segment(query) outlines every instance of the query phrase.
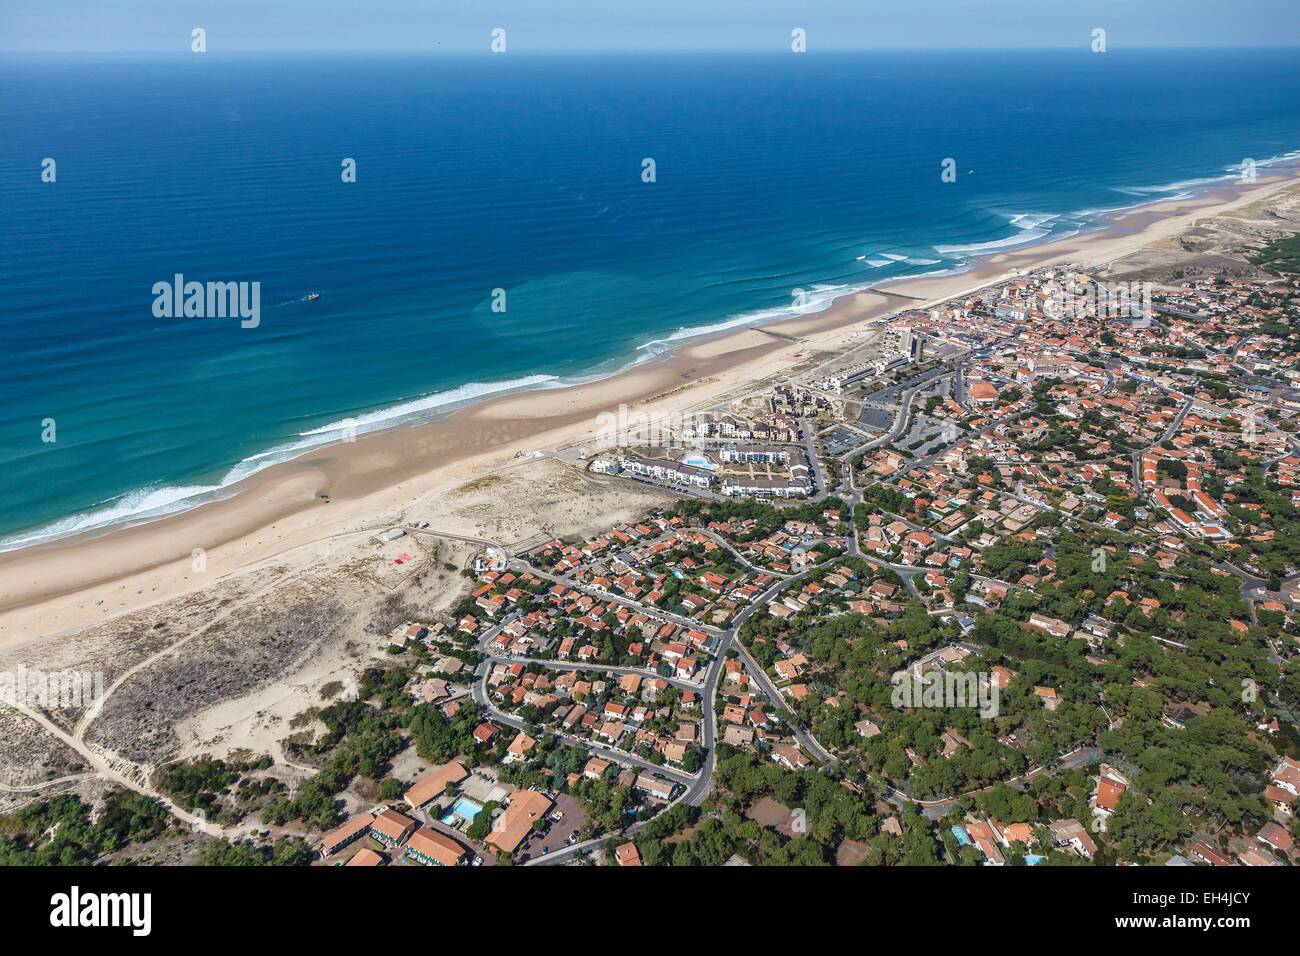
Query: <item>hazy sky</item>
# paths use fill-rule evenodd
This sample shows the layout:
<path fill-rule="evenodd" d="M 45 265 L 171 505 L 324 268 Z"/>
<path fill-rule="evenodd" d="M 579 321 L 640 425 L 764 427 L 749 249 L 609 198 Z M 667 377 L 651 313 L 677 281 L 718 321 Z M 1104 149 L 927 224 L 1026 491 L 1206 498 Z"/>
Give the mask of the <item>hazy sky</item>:
<path fill-rule="evenodd" d="M 786 50 L 794 26 L 807 30 L 809 53 L 820 49 L 988 47 L 1087 47 L 1093 27 L 1106 28 L 1109 48 L 1168 46 L 1300 46 L 1300 0 L 591 0 L 48 0 L 0 0 L 0 51 L 188 51 L 193 27 L 207 30 L 208 52 L 335 50 L 484 50 L 493 27 L 506 29 L 509 51 L 713 49 Z"/>

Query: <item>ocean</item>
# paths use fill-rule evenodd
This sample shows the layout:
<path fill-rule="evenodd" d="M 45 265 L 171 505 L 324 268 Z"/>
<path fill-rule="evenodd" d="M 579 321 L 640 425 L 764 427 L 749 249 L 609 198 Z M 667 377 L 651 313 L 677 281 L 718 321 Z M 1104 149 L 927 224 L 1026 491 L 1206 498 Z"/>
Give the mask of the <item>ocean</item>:
<path fill-rule="evenodd" d="M 962 268 L 983 253 L 1091 229 L 1104 211 L 1191 192 L 1229 176 L 1248 157 L 1261 168 L 1295 161 L 1300 143 L 1300 55 L 1295 51 L 1114 51 L 1062 52 L 614 55 L 8 56 L 0 64 L 0 547 L 4 550 L 192 507 L 260 468 L 357 432 L 425 420 L 486 393 L 583 381 L 656 356 L 690 334 L 822 308 L 836 295 L 893 277 Z M 260 321 L 155 315 L 155 286 L 179 274 L 188 281 L 259 283 Z M 356 182 L 343 182 L 343 160 L 355 160 Z M 44 158 L 55 160 L 55 182 L 42 181 Z M 943 160 L 952 158 L 956 181 L 943 182 Z"/>

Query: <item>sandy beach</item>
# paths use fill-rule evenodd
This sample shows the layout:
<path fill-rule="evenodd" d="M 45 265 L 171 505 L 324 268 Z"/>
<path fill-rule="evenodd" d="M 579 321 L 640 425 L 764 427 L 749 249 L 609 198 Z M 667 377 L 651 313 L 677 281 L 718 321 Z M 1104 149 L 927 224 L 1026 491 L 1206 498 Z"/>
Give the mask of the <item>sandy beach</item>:
<path fill-rule="evenodd" d="M 861 340 L 870 332 L 869 322 L 906 307 L 918 307 L 960 295 L 1028 269 L 1065 262 L 1100 266 L 1180 234 L 1199 218 L 1223 214 L 1265 198 L 1297 181 L 1292 177 L 1275 177 L 1248 184 L 1223 185 L 1194 198 L 1155 203 L 1114 215 L 1106 228 L 1053 243 L 1015 248 L 984 258 L 965 273 L 900 280 L 876 290 L 843 297 L 820 313 L 690 340 L 669 356 L 602 380 L 571 387 L 510 394 L 463 408 L 436 422 L 362 436 L 354 442 L 330 446 L 266 470 L 231 489 L 228 498 L 136 527 L 88 534 L 0 555 L 0 648 L 11 648 L 36 638 L 68 634 L 219 583 L 330 541 L 347 541 L 403 521 L 427 520 L 436 528 L 470 535 L 483 532 L 464 517 L 453 527 L 440 505 L 441 497 L 473 480 L 505 469 L 527 469 L 536 458 L 593 439 L 601 412 L 616 412 L 621 404 L 646 412 L 675 413 L 717 402 Z"/>

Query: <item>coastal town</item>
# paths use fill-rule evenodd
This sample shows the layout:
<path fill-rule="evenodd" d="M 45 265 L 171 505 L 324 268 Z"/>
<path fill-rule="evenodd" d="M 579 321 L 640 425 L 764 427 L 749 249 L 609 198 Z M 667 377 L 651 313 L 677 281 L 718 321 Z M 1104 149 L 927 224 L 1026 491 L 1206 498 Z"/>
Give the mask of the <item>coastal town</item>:
<path fill-rule="evenodd" d="M 598 453 L 585 466 L 604 477 L 670 486 L 682 499 L 587 540 L 549 539 L 516 549 L 490 542 L 474 562 L 474 586 L 446 622 L 415 623 L 393 635 L 395 650 L 442 658 L 408 690 L 452 721 L 472 707 L 466 753 L 488 765 L 471 772 L 456 761 L 432 768 L 394 808 L 354 816 L 320 846 L 330 861 L 363 829 L 421 863 L 428 854 L 385 836 L 393 826 L 453 842 L 447 861 L 620 865 L 784 863 L 1144 863 L 1267 866 L 1294 864 L 1300 767 L 1296 758 L 1300 583 L 1295 564 L 1298 291 L 1290 283 L 1210 280 L 1150 290 L 1107 288 L 1079 269 L 1033 272 L 964 299 L 883 319 L 876 360 L 840 355 L 752 400 L 701 412 L 655 448 L 628 445 Z M 988 675 L 996 713 L 946 701 L 897 706 L 899 676 L 925 687 Z M 383 849 L 373 846 L 349 864 L 384 862 Z"/>
<path fill-rule="evenodd" d="M 1139 311 L 1111 321 L 1084 307 L 1062 315 L 1055 287 L 1086 288 L 1086 274 L 1053 270 L 1015 280 L 980 296 L 891 319 L 899 359 L 773 389 L 772 416 L 754 420 L 719 414 L 682 437 L 694 463 L 645 471 L 646 457 L 597 458 L 595 470 L 671 483 L 700 501 L 572 546 L 550 541 L 521 556 L 564 575 L 550 587 L 520 568 L 536 600 L 520 594 L 514 574 L 483 576 L 484 609 L 465 629 L 489 626 L 486 706 L 528 728 L 621 758 L 624 786 L 648 799 L 672 799 L 674 777 L 656 794 L 642 770 L 699 771 L 720 743 L 727 766 L 770 760 L 780 771 L 832 773 L 877 825 L 822 852 L 830 860 L 889 858 L 915 829 L 930 834 L 936 859 L 989 863 L 1053 861 L 1058 854 L 1148 862 L 1277 865 L 1293 860 L 1297 764 L 1293 755 L 1298 586 L 1294 565 L 1295 447 L 1294 289 L 1250 282 L 1204 282 L 1158 293 Z M 879 702 L 887 675 L 971 672 L 987 666 L 1012 718 L 900 712 Z M 853 420 L 829 412 L 854 384 L 867 396 L 907 381 L 883 441 L 863 429 L 866 400 Z M 803 470 L 796 495 L 766 475 L 709 497 L 713 474 L 736 462 L 792 462 Z M 1195 746 L 1210 734 L 1237 770 L 1206 783 Z M 797 810 L 765 797 L 738 814 L 791 830 Z M 1143 759 L 1153 745 L 1168 752 L 1162 778 L 1182 802 L 1155 790 Z M 615 861 L 641 860 L 647 845 L 615 846 Z M 921 341 L 953 360 L 925 370 Z M 806 503 L 782 509 L 763 502 L 792 496 Z M 738 495 L 757 499 L 753 508 L 729 504 Z M 844 450 L 846 432 L 867 439 Z M 698 716 L 701 691 L 714 713 Z M 836 476 L 814 488 L 810 473 Z"/>
<path fill-rule="evenodd" d="M 717 936 L 734 936 L 732 916 L 770 899 L 807 940 L 846 935 L 831 896 L 859 895 L 865 918 L 913 941 L 998 938 L 1233 942 L 1295 950 L 1288 869 L 1300 867 L 1300 28 L 1295 0 L 868 4 L 522 2 L 74 2 L 0 7 L 5 92 L 0 107 L 6 349 L 0 359 L 0 870 L 19 939 L 260 945 L 373 942 L 382 923 L 318 911 L 329 892 L 394 879 L 480 891 L 546 885 L 583 896 L 570 922 L 589 924 L 586 889 L 700 889 Z M 450 912 L 482 937 L 507 910 L 557 916 L 564 906 L 479 891 Z"/>
<path fill-rule="evenodd" d="M 878 320 L 860 345 L 845 353 L 810 356 L 782 379 L 670 423 L 637 421 L 600 447 L 574 446 L 561 460 L 601 487 L 653 488 L 661 503 L 586 537 L 555 530 L 512 542 L 442 532 L 427 520 L 397 525 L 373 537 L 385 589 L 399 596 L 429 546 L 457 543 L 464 557 L 446 567 L 454 598 L 441 610 L 388 623 L 356 681 L 332 683 L 271 755 L 203 756 L 162 764 L 137 788 L 164 801 L 138 842 L 165 832 L 167 815 L 189 821 L 203 862 L 312 862 L 324 866 L 1028 864 L 1295 865 L 1300 834 L 1300 603 L 1296 415 L 1300 407 L 1300 291 L 1289 277 L 1106 284 L 1079 266 L 1031 271 L 926 309 L 906 308 Z M 33 822 L 85 811 L 35 802 Z M 280 764 L 303 772 L 292 785 L 276 775 Z"/>

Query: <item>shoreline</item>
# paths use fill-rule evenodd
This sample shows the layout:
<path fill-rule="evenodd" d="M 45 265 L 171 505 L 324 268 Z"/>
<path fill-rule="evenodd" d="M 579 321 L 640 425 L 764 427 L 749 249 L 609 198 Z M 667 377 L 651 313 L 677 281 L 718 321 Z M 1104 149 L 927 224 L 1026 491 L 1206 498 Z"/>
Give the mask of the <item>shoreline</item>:
<path fill-rule="evenodd" d="M 73 540 L 83 540 L 169 518 L 228 499 L 251 486 L 250 481 L 264 471 L 368 435 L 431 424 L 465 408 L 503 396 L 576 387 L 623 375 L 647 364 L 671 359 L 678 350 L 706 339 L 751 328 L 776 327 L 780 324 L 826 313 L 840 301 L 864 293 L 892 294 L 893 287 L 908 287 L 927 279 L 946 279 L 976 273 L 985 261 L 1010 253 L 1027 253 L 1114 229 L 1118 220 L 1130 213 L 1202 197 L 1214 189 L 1240 189 L 1241 184 L 1231 172 L 1144 188 L 1147 193 L 1169 192 L 1175 195 L 1144 199 L 1122 206 L 1043 215 L 1024 230 L 1033 231 L 1042 220 L 1093 218 L 1087 227 L 1055 238 L 1048 235 L 1025 239 L 1014 236 L 962 246 L 970 257 L 957 266 L 881 279 L 871 284 L 850 282 L 824 288 L 827 296 L 814 307 L 798 313 L 781 307 L 755 309 L 696 326 L 680 328 L 632 347 L 631 356 L 614 356 L 578 374 L 560 375 L 545 370 L 505 380 L 473 381 L 429 392 L 330 421 L 286 437 L 221 469 L 219 478 L 203 476 L 180 477 L 142 485 L 70 514 L 0 534 L 0 556 Z M 1260 183 L 1264 186 L 1279 176 L 1300 176 L 1300 148 L 1259 161 L 1259 166 L 1275 172 Z M 120 504 L 140 495 L 151 499 L 156 493 L 165 496 L 163 502 L 114 515 Z M 166 499 L 166 492 L 191 492 Z M 5 607 L 0 590 L 0 611 Z M 934 246 L 934 250 L 959 248 Z"/>
<path fill-rule="evenodd" d="M 907 308 L 924 308 L 1015 276 L 1016 272 L 1067 262 L 1099 266 L 1185 230 L 1193 220 L 1258 201 L 1298 180 L 1295 169 L 1248 184 L 1224 183 L 1189 197 L 1155 200 L 1114 213 L 1102 227 L 1057 240 L 1028 243 L 981 256 L 964 270 L 885 280 L 866 291 L 848 291 L 819 311 L 685 337 L 667 353 L 580 384 L 504 392 L 474 400 L 432 421 L 401 425 L 358 435 L 355 441 L 323 445 L 227 486 L 220 497 L 172 514 L 127 525 L 110 525 L 0 554 L 0 647 L 96 624 L 205 587 L 307 544 L 395 524 L 403 513 L 437 522 L 436 497 L 462 483 L 580 442 L 595 431 L 597 414 L 625 405 L 660 413 L 681 412 L 778 375 L 816 354 L 842 348 L 871 330 L 867 322 Z M 191 566 L 194 549 L 203 549 L 208 570 L 197 574 Z"/>
<path fill-rule="evenodd" d="M 963 246 L 972 256 L 959 266 L 885 278 L 871 284 L 852 283 L 827 287 L 828 296 L 816 307 L 797 313 L 781 308 L 756 309 L 697 326 L 681 328 L 633 347 L 630 358 L 613 357 L 584 372 L 568 376 L 542 371 L 506 380 L 472 381 L 419 395 L 322 424 L 283 439 L 224 468 L 220 479 L 196 489 L 193 484 L 205 482 L 203 477 L 177 478 L 131 489 L 91 507 L 33 526 L 17 529 L 0 536 L 0 556 L 129 529 L 205 507 L 241 493 L 262 472 L 367 435 L 432 424 L 460 410 L 507 395 L 571 388 L 623 375 L 643 365 L 671 359 L 678 350 L 699 341 L 751 328 L 771 327 L 828 312 L 840 301 L 864 293 L 890 294 L 893 286 L 910 286 L 925 279 L 947 279 L 977 272 L 984 262 L 1008 253 L 1030 252 L 1114 229 L 1117 220 L 1128 213 L 1201 197 L 1214 189 L 1241 187 L 1232 173 L 1173 182 L 1147 191 L 1176 193 L 1116 207 L 1046 215 L 1045 219 L 1097 217 L 1083 229 L 1054 239 L 1049 235 L 1027 239 L 1014 236 Z M 195 492 L 144 509 L 113 516 L 116 505 L 135 496 L 188 489 Z M 1300 175 L 1299 149 L 1263 159 L 1258 164 L 1282 177 Z M 451 397 L 462 392 L 476 392 L 466 397 Z M 5 607 L 0 589 L 0 612 Z M 658 345 L 658 351 L 639 353 Z M 1275 180 L 1266 176 L 1261 186 Z"/>

